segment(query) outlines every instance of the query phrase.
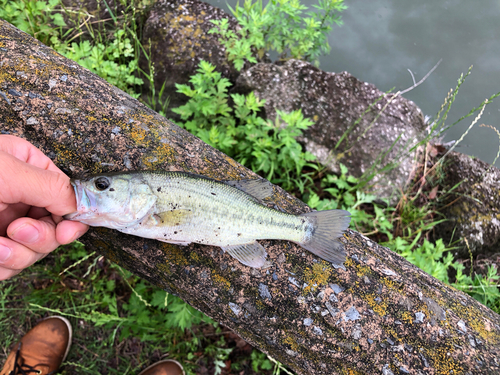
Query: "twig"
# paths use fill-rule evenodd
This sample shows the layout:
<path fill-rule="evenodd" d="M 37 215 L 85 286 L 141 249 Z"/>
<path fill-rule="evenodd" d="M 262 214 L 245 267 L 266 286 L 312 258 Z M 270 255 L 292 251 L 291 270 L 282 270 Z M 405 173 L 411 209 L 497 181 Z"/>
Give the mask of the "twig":
<path fill-rule="evenodd" d="M 436 64 L 420 81 L 416 83 L 413 75 L 412 72 L 408 69 L 413 79 L 414 85 L 400 92 L 399 94 L 402 95 L 410 91 L 418 86 L 424 82 L 432 73 L 439 65 L 442 61 L 442 59 L 440 59 Z"/>
<path fill-rule="evenodd" d="M 414 76 L 412 72 L 408 67 L 407 69 L 411 76 L 413 81 L 413 84 L 416 85 L 415 77 Z"/>

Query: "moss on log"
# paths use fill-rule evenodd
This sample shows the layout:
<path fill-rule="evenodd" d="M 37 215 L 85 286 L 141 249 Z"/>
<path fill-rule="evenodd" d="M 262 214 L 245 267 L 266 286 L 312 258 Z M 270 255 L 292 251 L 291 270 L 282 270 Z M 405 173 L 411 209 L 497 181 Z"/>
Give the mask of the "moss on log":
<path fill-rule="evenodd" d="M 270 268 L 255 270 L 242 265 L 216 247 L 196 245 L 180 248 L 173 245 L 126 235 L 108 229 L 92 229 L 82 239 L 88 250 L 96 250 L 140 276 L 176 295 L 221 323 L 231 328 L 249 342 L 302 374 L 499 374 L 500 367 L 500 316 L 461 292 L 447 286 L 413 266 L 398 255 L 355 232 L 349 230 L 343 238 L 348 256 L 343 268 L 335 268 L 295 245 L 284 241 L 262 241 L 273 263 Z M 143 169 L 181 170 L 221 179 L 252 178 L 254 174 L 225 155 L 214 149 L 91 73 L 0 19 L 0 131 L 26 138 L 49 155 L 59 167 L 71 175 L 86 173 Z M 308 212 L 308 207 L 276 186 L 268 203 L 291 213 Z"/>

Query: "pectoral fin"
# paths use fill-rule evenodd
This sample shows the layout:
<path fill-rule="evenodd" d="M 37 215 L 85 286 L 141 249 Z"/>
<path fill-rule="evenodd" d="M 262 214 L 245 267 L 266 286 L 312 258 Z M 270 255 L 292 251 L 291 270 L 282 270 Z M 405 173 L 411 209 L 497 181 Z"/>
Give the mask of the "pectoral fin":
<path fill-rule="evenodd" d="M 264 266 L 267 254 L 264 248 L 258 242 L 254 241 L 249 243 L 244 244 L 232 245 L 221 247 L 223 250 L 227 252 L 233 257 L 245 265 L 256 268 L 260 268 Z"/>

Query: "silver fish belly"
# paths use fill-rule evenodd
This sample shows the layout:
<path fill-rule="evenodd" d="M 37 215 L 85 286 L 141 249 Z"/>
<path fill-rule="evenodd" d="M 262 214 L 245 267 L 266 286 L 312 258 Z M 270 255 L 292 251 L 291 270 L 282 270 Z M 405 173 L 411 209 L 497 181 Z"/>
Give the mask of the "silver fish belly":
<path fill-rule="evenodd" d="M 320 211 L 299 215 L 288 214 L 269 208 L 261 203 L 258 199 L 270 194 L 263 180 L 235 181 L 217 181 L 201 176 L 178 172 L 146 172 L 100 175 L 72 182 L 77 196 L 78 211 L 64 217 L 96 226 L 110 227 L 125 233 L 181 245 L 187 245 L 192 242 L 220 247 L 245 265 L 253 267 L 263 267 L 267 254 L 265 250 L 256 240 L 263 239 L 288 240 L 292 241 L 328 261 L 340 264 L 346 259 L 342 244 L 337 239 L 349 225 L 349 212 L 341 210 Z"/>

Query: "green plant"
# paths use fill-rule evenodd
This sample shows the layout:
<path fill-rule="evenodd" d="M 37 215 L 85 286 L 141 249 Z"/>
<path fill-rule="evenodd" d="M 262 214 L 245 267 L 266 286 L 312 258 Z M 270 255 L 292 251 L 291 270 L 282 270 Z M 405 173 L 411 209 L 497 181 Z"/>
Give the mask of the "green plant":
<path fill-rule="evenodd" d="M 143 80 L 135 75 L 138 68 L 138 60 L 135 56 L 133 46 L 130 39 L 124 30 L 116 30 L 109 44 L 105 44 L 98 42 L 93 45 L 89 40 L 85 40 L 78 43 L 73 42 L 70 47 L 63 45 L 58 48 L 59 52 L 95 73 L 117 87 L 127 92 L 132 96 L 136 98 L 140 96 L 134 90 L 133 86 L 143 84 Z"/>
<path fill-rule="evenodd" d="M 429 274 L 446 283 L 449 284 L 449 280 L 448 271 L 450 267 L 454 265 L 454 260 L 452 252 L 453 248 L 447 248 L 441 239 L 440 239 L 434 244 L 425 239 L 424 240 L 422 246 L 414 247 L 418 239 L 410 244 L 405 240 L 398 236 L 393 242 L 388 244 L 388 247 L 397 252 L 404 257 L 410 262 Z"/>
<path fill-rule="evenodd" d="M 0 0 L 0 17 L 20 29 L 28 33 L 39 40 L 43 43 L 48 44 L 51 38 L 59 35 L 59 29 L 67 25 L 66 24 L 60 12 L 61 0 L 50 0 L 46 1 L 40 0 Z"/>
<path fill-rule="evenodd" d="M 456 270 L 456 282 L 452 284 L 456 289 L 461 289 L 486 306 L 492 308 L 495 312 L 500 313 L 500 293 L 499 286 L 500 274 L 499 276 L 495 265 L 488 266 L 487 273 L 485 276 L 476 274 L 472 278 L 472 274 L 468 276 L 463 273 L 464 268 L 465 268 L 463 264 L 458 262 L 453 265 Z"/>
<path fill-rule="evenodd" d="M 281 59 L 289 57 L 318 63 L 317 59 L 321 54 L 330 52 L 327 36 L 334 23 L 341 24 L 339 13 L 346 8 L 342 0 L 319 0 L 318 4 L 314 6 L 318 11 L 304 13 L 308 8 L 299 2 L 301 0 L 271 0 L 264 8 L 262 0 L 245 0 L 243 7 L 236 5 L 235 9 L 230 9 L 241 27 L 236 31 L 231 30 L 227 19 L 210 21 L 217 25 L 209 32 L 220 34 L 220 42 L 225 46 L 229 61 L 233 61 L 236 70 L 241 70 L 246 60 L 255 63 L 254 51 L 260 58 L 267 52 L 274 51 L 278 53 Z"/>
<path fill-rule="evenodd" d="M 255 171 L 263 173 L 268 179 L 278 183 L 282 183 L 284 188 L 293 189 L 295 185 L 294 181 L 299 178 L 302 170 L 306 165 L 313 166 L 310 162 L 315 159 L 311 154 L 302 150 L 302 146 L 295 139 L 302 134 L 302 130 L 306 129 L 313 124 L 311 120 L 304 118 L 300 110 L 289 113 L 277 111 L 278 115 L 274 123 L 263 119 L 258 115 L 265 102 L 259 99 L 252 93 L 246 95 L 228 94 L 229 80 L 222 78 L 220 73 L 215 71 L 215 67 L 207 62 L 201 61 L 196 75 L 192 76 L 190 80 L 191 85 L 183 85 L 177 84 L 177 90 L 190 98 L 186 104 L 172 110 L 180 115 L 184 123 L 179 124 L 204 141 L 223 152 Z M 229 105 L 230 98 L 234 104 L 234 109 Z"/>
<path fill-rule="evenodd" d="M 251 354 L 251 362 L 253 371 L 257 373 L 261 370 L 270 370 L 274 367 L 270 360 L 269 360 L 267 355 L 261 352 L 254 350 L 253 350 Z"/>

